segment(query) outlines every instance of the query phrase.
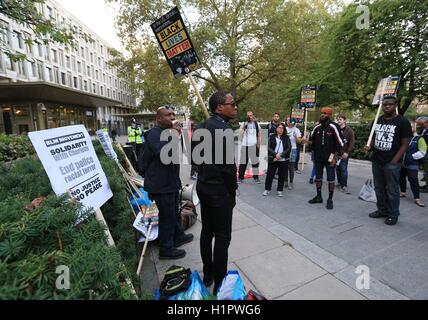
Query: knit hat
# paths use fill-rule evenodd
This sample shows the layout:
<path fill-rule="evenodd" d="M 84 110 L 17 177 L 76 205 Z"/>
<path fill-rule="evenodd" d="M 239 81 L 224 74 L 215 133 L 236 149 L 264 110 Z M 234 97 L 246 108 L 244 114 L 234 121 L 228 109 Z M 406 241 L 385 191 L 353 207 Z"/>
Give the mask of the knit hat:
<path fill-rule="evenodd" d="M 330 107 L 325 107 L 321 108 L 321 113 L 325 113 L 331 115 L 333 115 L 333 109 Z"/>

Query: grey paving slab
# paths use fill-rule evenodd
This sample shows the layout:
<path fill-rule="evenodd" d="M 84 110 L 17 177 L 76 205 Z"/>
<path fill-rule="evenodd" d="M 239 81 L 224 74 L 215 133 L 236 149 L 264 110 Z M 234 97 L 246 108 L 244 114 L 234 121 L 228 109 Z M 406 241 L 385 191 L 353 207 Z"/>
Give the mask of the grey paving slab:
<path fill-rule="evenodd" d="M 326 271 L 316 265 L 295 250 L 287 246 L 283 246 L 268 251 L 261 254 L 254 255 L 250 257 L 235 262 L 238 266 L 254 284 L 261 294 L 265 296 L 269 299 L 273 299 L 281 296 L 327 273 Z"/>
<path fill-rule="evenodd" d="M 408 297 L 393 289 L 388 285 L 378 280 L 370 273 L 370 285 L 369 289 L 363 289 L 359 290 L 356 285 L 357 281 L 357 277 L 361 274 L 356 274 L 356 268 L 353 266 L 349 266 L 341 271 L 335 274 L 334 276 L 355 290 L 368 299 L 373 300 L 408 300 Z"/>
<path fill-rule="evenodd" d="M 362 300 L 366 299 L 366 298 L 333 276 L 329 274 L 327 274 L 304 285 L 284 295 L 276 300 Z"/>
<path fill-rule="evenodd" d="M 257 226 L 249 228 L 243 229 L 233 232 L 232 237 L 231 244 L 229 248 L 229 262 L 235 262 L 241 259 L 253 256 L 267 251 L 276 248 L 281 247 L 285 244 L 274 235 L 262 227 L 260 226 Z"/>

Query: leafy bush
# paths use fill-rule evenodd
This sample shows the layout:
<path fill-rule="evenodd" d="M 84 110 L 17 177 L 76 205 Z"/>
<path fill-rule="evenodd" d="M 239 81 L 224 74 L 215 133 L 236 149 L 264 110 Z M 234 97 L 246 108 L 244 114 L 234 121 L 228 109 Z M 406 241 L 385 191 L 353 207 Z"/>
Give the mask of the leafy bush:
<path fill-rule="evenodd" d="M 0 284 L 0 299 L 130 299 L 135 298 L 125 280 L 132 277 L 135 289 L 139 289 L 139 280 L 134 277 L 137 264 L 135 233 L 132 227 L 133 215 L 127 200 L 125 183 L 115 162 L 106 157 L 99 143 L 94 142 L 102 166 L 107 176 L 114 196 L 101 208 L 117 246 L 112 248 L 107 246 L 103 228 L 93 215 L 77 227 L 73 225 L 81 209 L 79 205 L 71 204 L 66 198 L 53 195 L 49 180 L 39 160 L 24 159 L 0 164 Z M 70 290 L 58 290 L 55 285 L 58 275 L 55 268 L 62 265 L 68 266 L 70 270 Z M 25 209 L 26 205 L 39 196 L 47 196 L 47 200 L 38 208 L 30 212 Z"/>
<path fill-rule="evenodd" d="M 27 136 L 11 135 L 0 134 L 0 162 L 7 161 L 15 160 L 35 153 L 35 151 L 28 137 Z"/>

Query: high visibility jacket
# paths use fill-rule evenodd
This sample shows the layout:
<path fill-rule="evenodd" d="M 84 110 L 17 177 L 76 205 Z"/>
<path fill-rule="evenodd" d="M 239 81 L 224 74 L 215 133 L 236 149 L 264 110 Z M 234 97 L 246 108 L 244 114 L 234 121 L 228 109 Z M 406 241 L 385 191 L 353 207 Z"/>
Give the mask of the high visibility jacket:
<path fill-rule="evenodd" d="M 142 132 L 141 128 L 132 128 L 132 126 L 129 126 L 128 129 L 128 142 L 134 142 L 138 144 L 142 144 L 142 136 L 141 138 Z"/>

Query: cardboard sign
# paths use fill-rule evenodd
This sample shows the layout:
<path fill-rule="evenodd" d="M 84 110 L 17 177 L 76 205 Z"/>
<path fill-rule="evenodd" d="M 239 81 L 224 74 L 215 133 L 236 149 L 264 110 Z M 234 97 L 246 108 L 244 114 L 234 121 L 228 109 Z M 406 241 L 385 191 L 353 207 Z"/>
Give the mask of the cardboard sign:
<path fill-rule="evenodd" d="M 175 7 L 152 24 L 151 27 L 157 39 L 175 77 L 180 77 L 188 74 L 191 72 L 196 70 L 201 67 L 199 59 L 194 49 L 193 45 L 187 32 L 179 11 L 177 7 Z"/>
<path fill-rule="evenodd" d="M 97 136 L 102 146 L 104 151 L 108 157 L 116 161 L 118 161 L 118 158 L 116 153 L 113 148 L 109 135 L 104 131 L 102 129 L 97 131 L 96 132 Z"/>
<path fill-rule="evenodd" d="M 113 196 L 106 177 L 103 171 L 92 144 L 91 138 L 83 125 L 76 125 L 28 133 L 29 137 L 37 153 L 50 180 L 54 192 L 59 195 L 69 192 L 73 198 L 82 203 L 84 207 L 98 209 Z"/>
<path fill-rule="evenodd" d="M 294 108 L 292 109 L 291 118 L 297 119 L 295 120 L 299 123 L 303 123 L 304 121 L 304 115 L 305 111 L 301 109 L 294 109 Z"/>
<path fill-rule="evenodd" d="M 379 105 L 386 97 L 395 96 L 396 96 L 398 89 L 401 77 L 402 76 L 390 76 L 390 77 L 382 79 L 379 83 L 373 100 L 372 105 Z"/>
<path fill-rule="evenodd" d="M 316 86 L 306 86 L 301 89 L 301 91 L 300 108 L 311 109 L 316 107 Z"/>

